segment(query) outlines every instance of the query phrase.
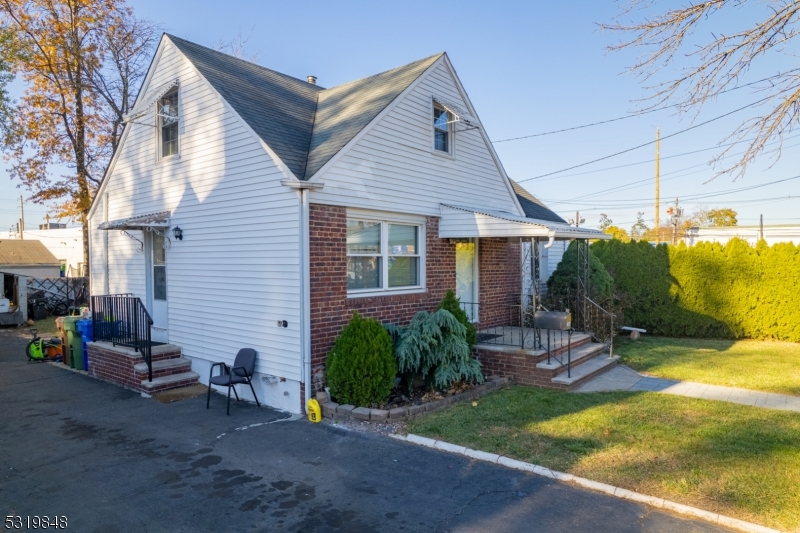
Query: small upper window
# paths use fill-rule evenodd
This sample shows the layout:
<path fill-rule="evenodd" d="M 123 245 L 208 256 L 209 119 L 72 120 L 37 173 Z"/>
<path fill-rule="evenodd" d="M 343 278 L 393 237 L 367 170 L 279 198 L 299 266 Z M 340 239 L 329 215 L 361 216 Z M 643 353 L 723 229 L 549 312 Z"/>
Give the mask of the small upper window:
<path fill-rule="evenodd" d="M 434 146 L 435 150 L 447 153 L 450 153 L 452 140 L 450 131 L 451 115 L 448 111 L 435 105 L 433 113 L 434 139 Z"/>
<path fill-rule="evenodd" d="M 175 89 L 167 94 L 158 101 L 158 114 L 160 145 L 160 155 L 162 158 L 177 154 L 179 147 L 178 143 L 179 133 L 179 122 L 178 91 Z"/>

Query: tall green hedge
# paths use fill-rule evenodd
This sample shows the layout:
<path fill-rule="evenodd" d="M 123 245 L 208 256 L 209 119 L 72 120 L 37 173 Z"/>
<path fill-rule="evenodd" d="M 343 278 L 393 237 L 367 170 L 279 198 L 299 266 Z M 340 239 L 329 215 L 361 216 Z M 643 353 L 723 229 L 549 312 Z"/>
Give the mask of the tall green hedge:
<path fill-rule="evenodd" d="M 763 241 L 753 248 L 740 239 L 733 239 L 723 246 L 717 243 L 700 243 L 694 246 L 654 246 L 646 242 L 599 241 L 592 245 L 592 250 L 614 279 L 614 292 L 623 298 L 625 306 L 625 325 L 642 327 L 657 335 L 698 337 L 775 339 L 800 342 L 800 247 L 787 242 L 768 246 Z"/>

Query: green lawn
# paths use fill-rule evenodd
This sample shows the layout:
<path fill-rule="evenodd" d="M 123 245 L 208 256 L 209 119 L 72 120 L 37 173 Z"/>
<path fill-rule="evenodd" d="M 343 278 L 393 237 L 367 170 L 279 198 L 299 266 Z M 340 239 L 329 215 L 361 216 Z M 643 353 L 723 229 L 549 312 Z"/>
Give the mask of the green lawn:
<path fill-rule="evenodd" d="M 669 338 L 644 336 L 637 341 L 624 338 L 619 341 L 616 350 L 623 363 L 638 371 L 664 378 L 691 381 L 800 396 L 800 344 L 786 342 L 745 340 L 741 341 Z"/>
<path fill-rule="evenodd" d="M 519 459 L 580 476 L 789 531 L 800 531 L 800 414 L 655 393 L 627 392 L 576 394 L 521 386 L 515 386 L 481 398 L 476 408 L 467 402 L 409 421 L 409 432 Z"/>

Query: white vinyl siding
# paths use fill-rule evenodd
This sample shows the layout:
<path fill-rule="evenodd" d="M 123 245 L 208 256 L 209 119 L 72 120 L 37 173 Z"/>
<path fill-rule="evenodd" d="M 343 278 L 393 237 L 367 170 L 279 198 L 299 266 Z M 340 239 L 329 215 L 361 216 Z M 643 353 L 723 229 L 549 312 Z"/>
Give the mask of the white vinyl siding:
<path fill-rule="evenodd" d="M 432 96 L 444 98 L 460 106 L 468 108 L 446 64 L 440 61 L 422 76 L 416 86 L 322 174 L 314 178 L 325 184 L 323 190 L 312 192 L 311 201 L 317 203 L 438 216 L 440 203 L 483 207 L 517 214 L 518 209 L 506 182 L 480 132 L 475 129 L 456 132 L 457 142 L 450 138 L 452 158 L 436 154 L 433 145 Z"/>
<path fill-rule="evenodd" d="M 301 380 L 299 285 L 299 234 L 300 212 L 297 192 L 279 184 L 286 177 L 254 135 L 167 39 L 162 54 L 155 59 L 153 76 L 148 86 L 155 87 L 177 77 L 180 81 L 180 156 L 159 160 L 153 126 L 131 124 L 105 190 L 109 199 L 109 220 L 167 210 L 171 212 L 171 225 L 183 228 L 184 240 L 176 241 L 168 230 L 167 259 L 167 288 L 169 312 L 169 341 L 182 347 L 184 356 L 203 360 L 232 362 L 240 347 L 253 347 L 258 353 L 256 371 L 297 381 Z M 131 292 L 145 300 L 145 259 L 136 242 L 116 230 L 109 233 L 109 293 Z M 92 221 L 93 274 L 102 271 L 102 232 L 96 229 L 104 214 L 97 206 Z M 93 294 L 101 294 L 102 281 L 93 281 Z M 288 321 L 288 328 L 277 327 L 277 321 Z M 141 232 L 130 232 L 142 241 Z"/>

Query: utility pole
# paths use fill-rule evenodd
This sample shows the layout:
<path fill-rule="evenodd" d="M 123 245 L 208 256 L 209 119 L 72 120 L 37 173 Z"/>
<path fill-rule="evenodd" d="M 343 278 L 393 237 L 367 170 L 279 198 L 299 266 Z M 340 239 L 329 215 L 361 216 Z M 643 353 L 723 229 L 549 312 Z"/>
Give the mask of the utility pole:
<path fill-rule="evenodd" d="M 656 241 L 657 246 L 660 242 L 660 131 L 657 127 L 656 134 L 656 141 L 655 146 L 656 150 L 655 165 L 655 219 Z"/>
<path fill-rule="evenodd" d="M 760 216 L 759 235 L 759 240 L 763 240 L 764 238 L 763 216 L 763 214 L 762 213 Z"/>
<path fill-rule="evenodd" d="M 24 196 L 20 195 L 20 209 L 21 215 L 19 229 L 20 240 L 24 240 L 24 232 L 25 228 L 24 215 L 24 204 L 23 197 Z"/>

